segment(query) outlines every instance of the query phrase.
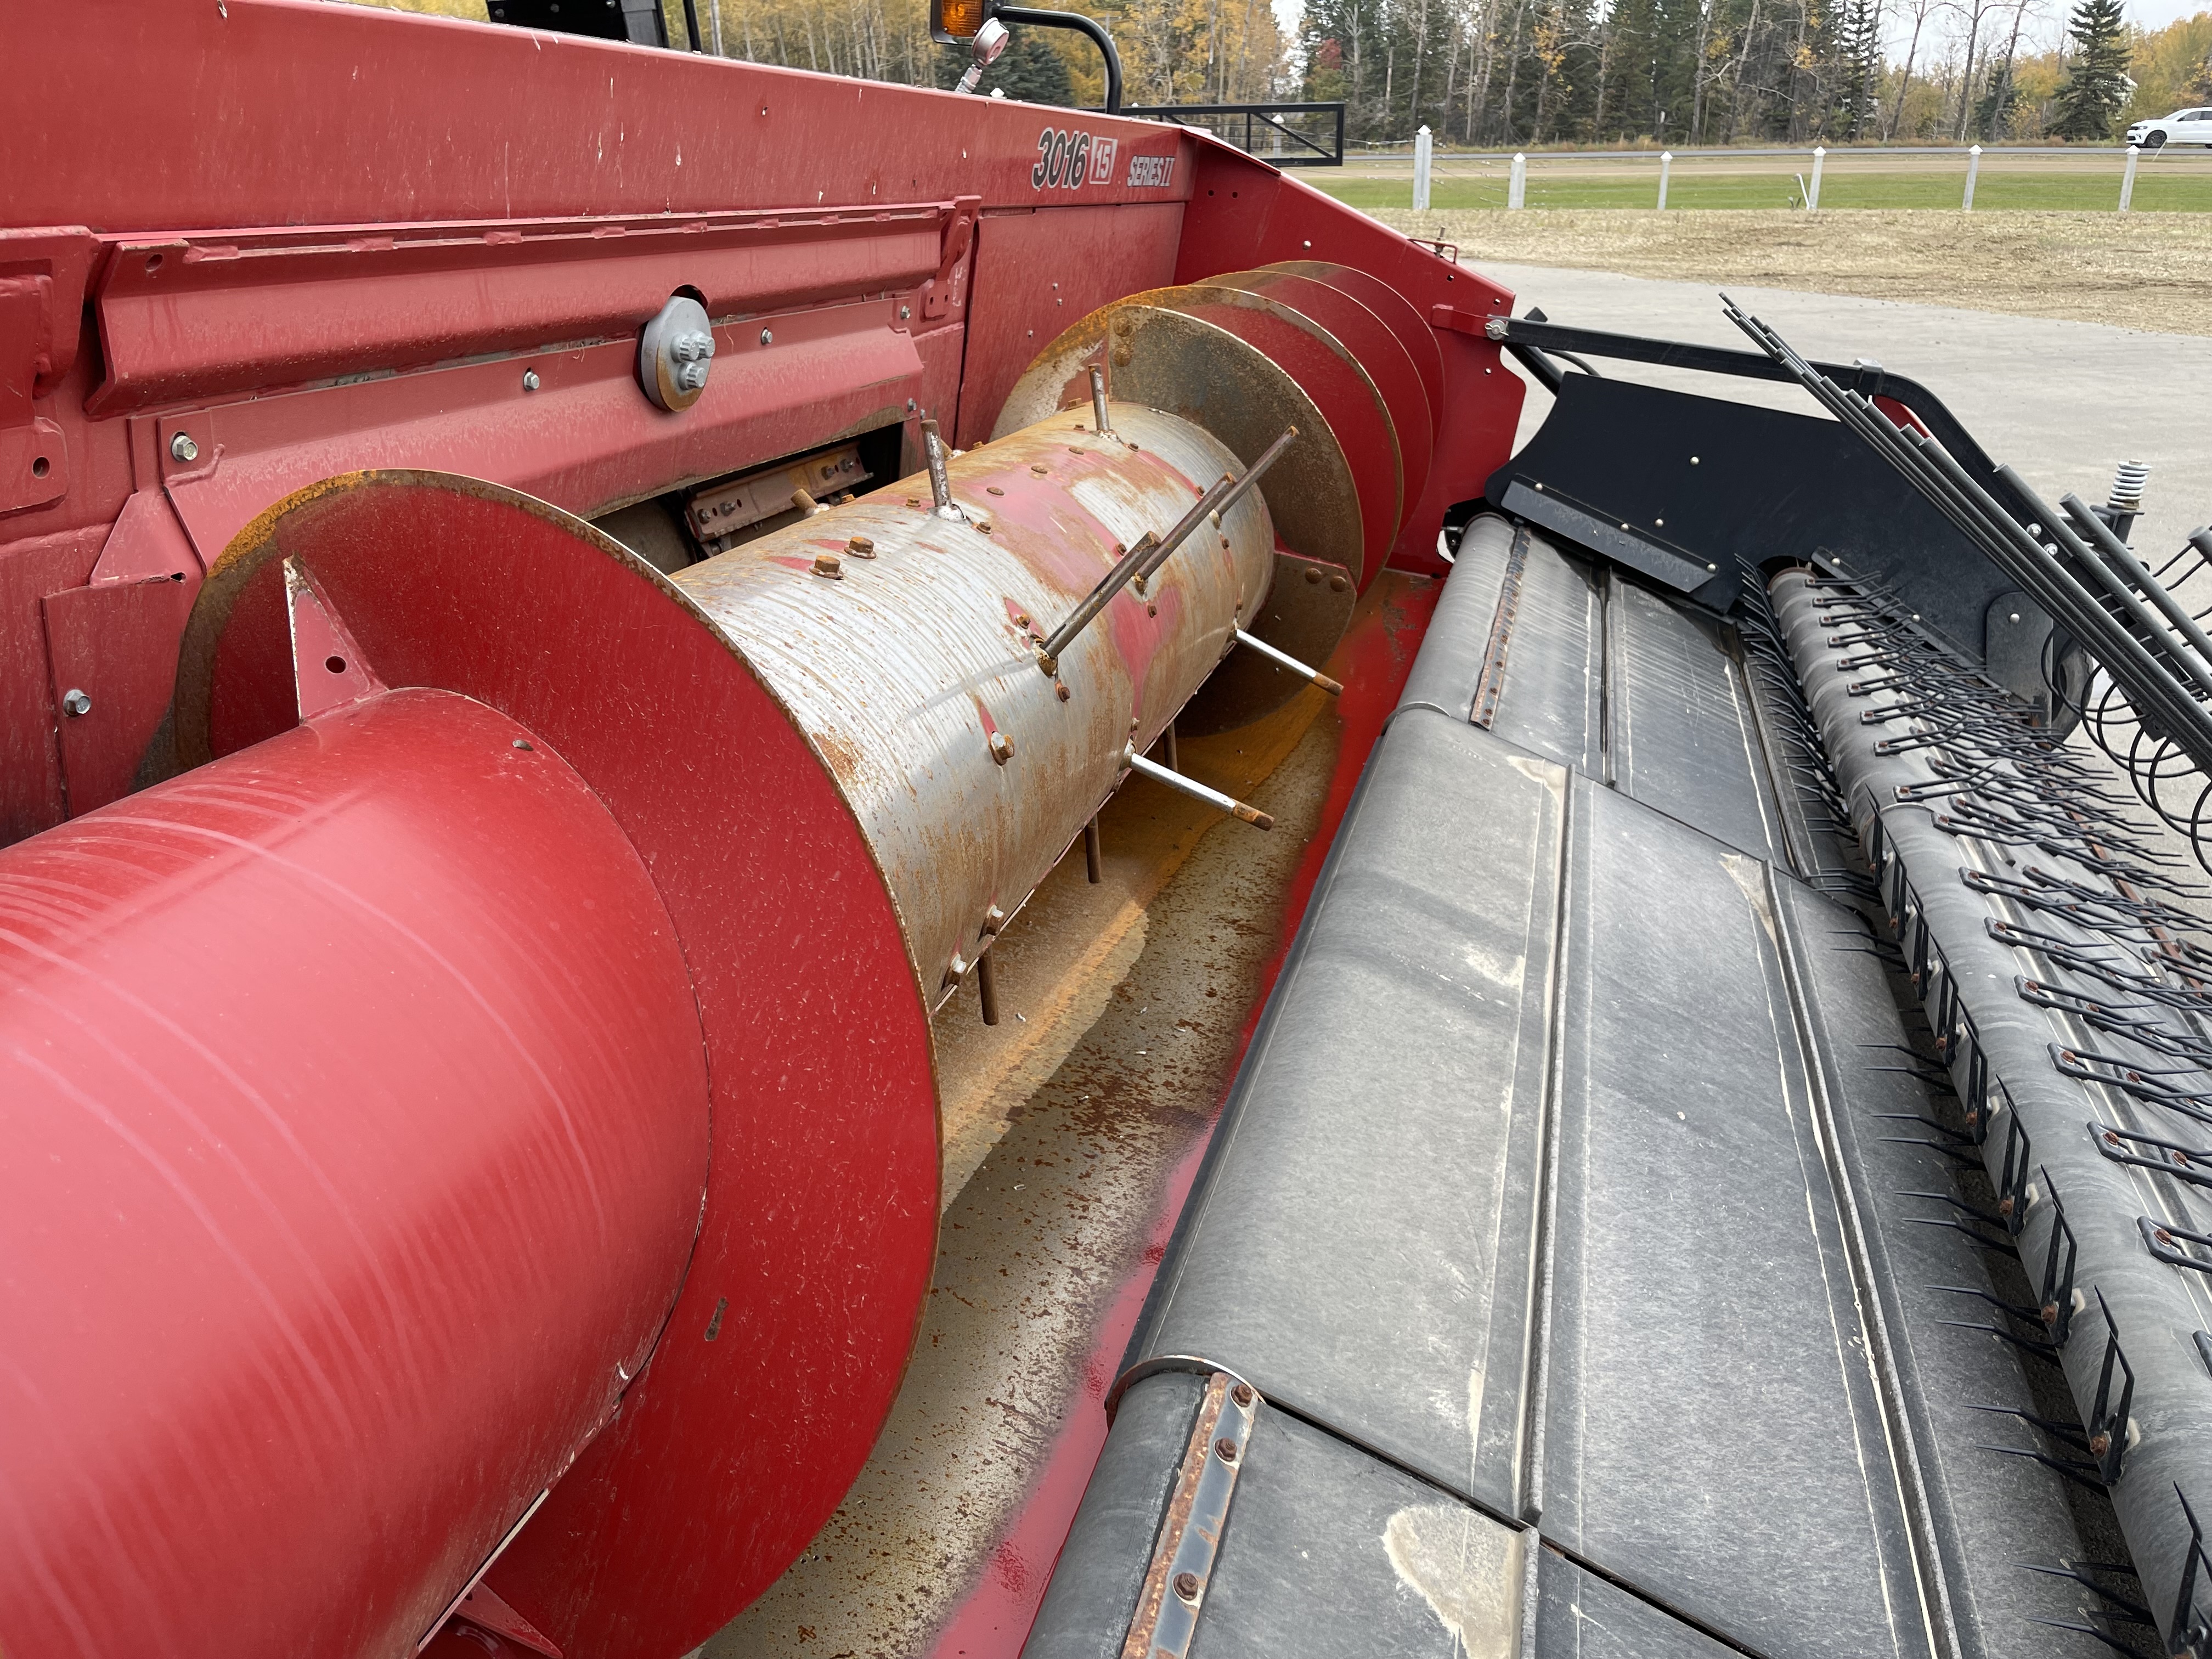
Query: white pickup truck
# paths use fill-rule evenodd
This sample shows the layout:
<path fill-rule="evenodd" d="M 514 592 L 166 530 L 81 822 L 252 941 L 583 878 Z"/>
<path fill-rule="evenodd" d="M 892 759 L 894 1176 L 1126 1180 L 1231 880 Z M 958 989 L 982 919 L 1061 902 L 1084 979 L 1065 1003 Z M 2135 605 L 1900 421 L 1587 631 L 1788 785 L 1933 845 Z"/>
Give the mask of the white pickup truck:
<path fill-rule="evenodd" d="M 2133 124 L 2126 131 L 2125 143 L 2154 150 L 2171 143 L 2212 146 L 2212 106 L 2185 108 L 2166 116 Z"/>

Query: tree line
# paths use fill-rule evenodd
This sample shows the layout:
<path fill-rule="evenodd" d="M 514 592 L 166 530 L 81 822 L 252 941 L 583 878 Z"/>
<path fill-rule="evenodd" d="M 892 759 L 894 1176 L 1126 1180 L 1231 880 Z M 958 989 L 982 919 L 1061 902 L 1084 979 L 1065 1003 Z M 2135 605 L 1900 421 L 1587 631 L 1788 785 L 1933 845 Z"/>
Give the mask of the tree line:
<path fill-rule="evenodd" d="M 1267 0 L 1095 0 L 1079 8 L 1105 23 L 1115 39 L 1123 72 L 1125 103 L 1134 105 L 1260 101 L 1296 94 L 1287 40 Z M 706 49 L 732 58 L 911 85 L 951 88 L 970 63 L 966 47 L 939 46 L 930 39 L 928 0 L 692 0 Z M 978 92 L 1070 107 L 1103 104 L 1103 64 L 1096 46 L 1070 30 L 1022 27 L 983 79 Z M 367 0 L 367 3 L 483 20 L 485 0 Z M 670 40 L 683 43 L 687 26 L 680 0 L 660 0 Z"/>
<path fill-rule="evenodd" d="M 2078 0 L 2057 46 L 2039 46 L 2057 0 L 1307 0 L 1296 39 L 1286 38 L 1267 0 L 1091 0 L 1079 8 L 1106 23 L 1117 41 L 1129 105 L 1297 100 L 1344 101 L 1352 143 L 1403 143 L 1425 125 L 1447 143 L 1474 145 L 2111 140 L 2126 121 L 2212 99 L 2212 11 L 2147 33 L 2126 25 L 2120 0 Z M 733 58 L 916 85 L 951 88 L 969 64 L 966 49 L 930 40 L 927 0 L 693 0 L 708 49 Z M 1094 107 L 1103 100 L 1103 74 L 1096 47 L 1071 31 L 1020 27 L 980 89 L 1045 104 Z M 369 2 L 482 18 L 484 0 L 373 0 Z M 661 0 L 672 41 L 684 38 L 682 0 Z"/>
<path fill-rule="evenodd" d="M 1425 125 L 1445 141 L 1473 145 L 1637 142 L 1698 144 L 2058 139 L 2107 143 L 2129 118 L 2166 112 L 2189 98 L 2212 98 L 2212 15 L 2202 15 L 2149 35 L 2129 28 L 2119 0 L 2080 0 L 2057 48 L 2036 48 L 2046 0 L 1307 0 L 1301 45 L 1306 96 L 1347 103 L 1347 136 L 1358 142 L 1398 142 Z M 1903 43 L 1894 59 L 1884 49 L 1885 36 Z M 2155 59 L 2158 73 L 2131 66 Z"/>

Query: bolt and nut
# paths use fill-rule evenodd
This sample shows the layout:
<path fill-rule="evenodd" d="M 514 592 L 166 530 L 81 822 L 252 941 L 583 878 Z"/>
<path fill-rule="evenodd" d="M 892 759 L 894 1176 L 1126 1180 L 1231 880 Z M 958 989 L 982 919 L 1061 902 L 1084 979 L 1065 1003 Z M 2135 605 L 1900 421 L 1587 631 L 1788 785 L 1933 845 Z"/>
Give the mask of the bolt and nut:
<path fill-rule="evenodd" d="M 1200 1579 L 1194 1572 L 1185 1571 L 1176 1573 L 1172 1583 L 1175 1592 L 1184 1601 L 1194 1603 L 1198 1599 L 1201 1587 Z"/>
<path fill-rule="evenodd" d="M 83 690 L 72 688 L 64 693 L 61 701 L 64 713 L 70 717 L 80 717 L 88 714 L 92 708 L 91 700 Z"/>
<path fill-rule="evenodd" d="M 686 294 L 673 295 L 644 331 L 640 347 L 639 376 L 649 398 L 658 406 L 674 413 L 687 410 L 703 393 L 716 348 L 711 321 L 701 302 Z M 533 371 L 524 377 L 526 390 L 537 390 L 538 380 Z"/>
<path fill-rule="evenodd" d="M 1238 1455 L 1238 1447 L 1234 1439 L 1228 1437 L 1223 1437 L 1217 1439 L 1214 1445 L 1215 1455 L 1224 1462 L 1232 1464 L 1236 1462 Z"/>
<path fill-rule="evenodd" d="M 169 452 L 174 460 L 184 463 L 189 463 L 197 459 L 199 454 L 198 446 L 190 434 L 181 431 L 173 434 L 169 444 Z"/>
<path fill-rule="evenodd" d="M 1252 1405 L 1255 1396 L 1255 1391 L 1249 1383 L 1240 1382 L 1232 1388 L 1231 1396 L 1236 1405 L 1241 1408 L 1248 1408 Z"/>
<path fill-rule="evenodd" d="M 842 580 L 842 562 L 839 554 L 830 551 L 817 552 L 813 562 L 812 574 L 835 580 Z"/>
<path fill-rule="evenodd" d="M 696 392 L 703 389 L 707 382 L 709 362 L 714 355 L 715 345 L 710 331 L 696 331 L 677 335 L 670 343 L 669 350 L 676 363 L 675 379 L 678 386 L 686 392 Z"/>
<path fill-rule="evenodd" d="M 533 369 L 525 370 L 522 379 L 522 385 L 525 391 L 533 392 L 540 389 L 541 380 L 538 372 Z"/>

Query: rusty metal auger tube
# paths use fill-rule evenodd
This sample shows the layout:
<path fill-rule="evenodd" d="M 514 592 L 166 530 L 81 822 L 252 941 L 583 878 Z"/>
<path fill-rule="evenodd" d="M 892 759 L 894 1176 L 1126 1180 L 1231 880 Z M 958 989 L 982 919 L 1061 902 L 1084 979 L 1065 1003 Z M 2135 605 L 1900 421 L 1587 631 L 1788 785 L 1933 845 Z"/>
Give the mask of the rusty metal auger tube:
<path fill-rule="evenodd" d="M 940 1002 L 1115 788 L 1129 748 L 1151 745 L 1215 667 L 1266 598 L 1276 537 L 1263 500 L 1249 492 L 1194 534 L 1143 594 L 1119 592 L 1044 675 L 1036 661 L 1045 629 L 1075 606 L 1147 534 L 1164 536 L 1218 478 L 1244 471 L 1231 452 L 1194 423 L 1139 405 L 1115 404 L 1106 442 L 1079 423 L 1089 410 L 1059 414 L 949 460 L 945 483 L 958 519 L 939 515 L 928 479 L 911 477 L 681 572 L 675 579 L 783 702 L 840 783 L 884 873 L 927 996 Z"/>

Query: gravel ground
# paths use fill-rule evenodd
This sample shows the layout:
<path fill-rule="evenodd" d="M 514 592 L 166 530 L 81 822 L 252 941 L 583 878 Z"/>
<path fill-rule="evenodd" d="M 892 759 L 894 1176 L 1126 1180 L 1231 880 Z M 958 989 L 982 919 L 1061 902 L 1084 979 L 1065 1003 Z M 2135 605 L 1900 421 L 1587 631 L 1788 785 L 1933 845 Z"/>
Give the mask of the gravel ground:
<path fill-rule="evenodd" d="M 1379 210 L 1374 216 L 1406 233 L 1457 243 L 1462 261 L 1563 267 L 1708 283 L 1734 283 L 2103 324 L 2134 330 L 2212 336 L 2212 216 L 1910 211 L 1792 212 L 1602 210 L 1429 213 Z"/>

